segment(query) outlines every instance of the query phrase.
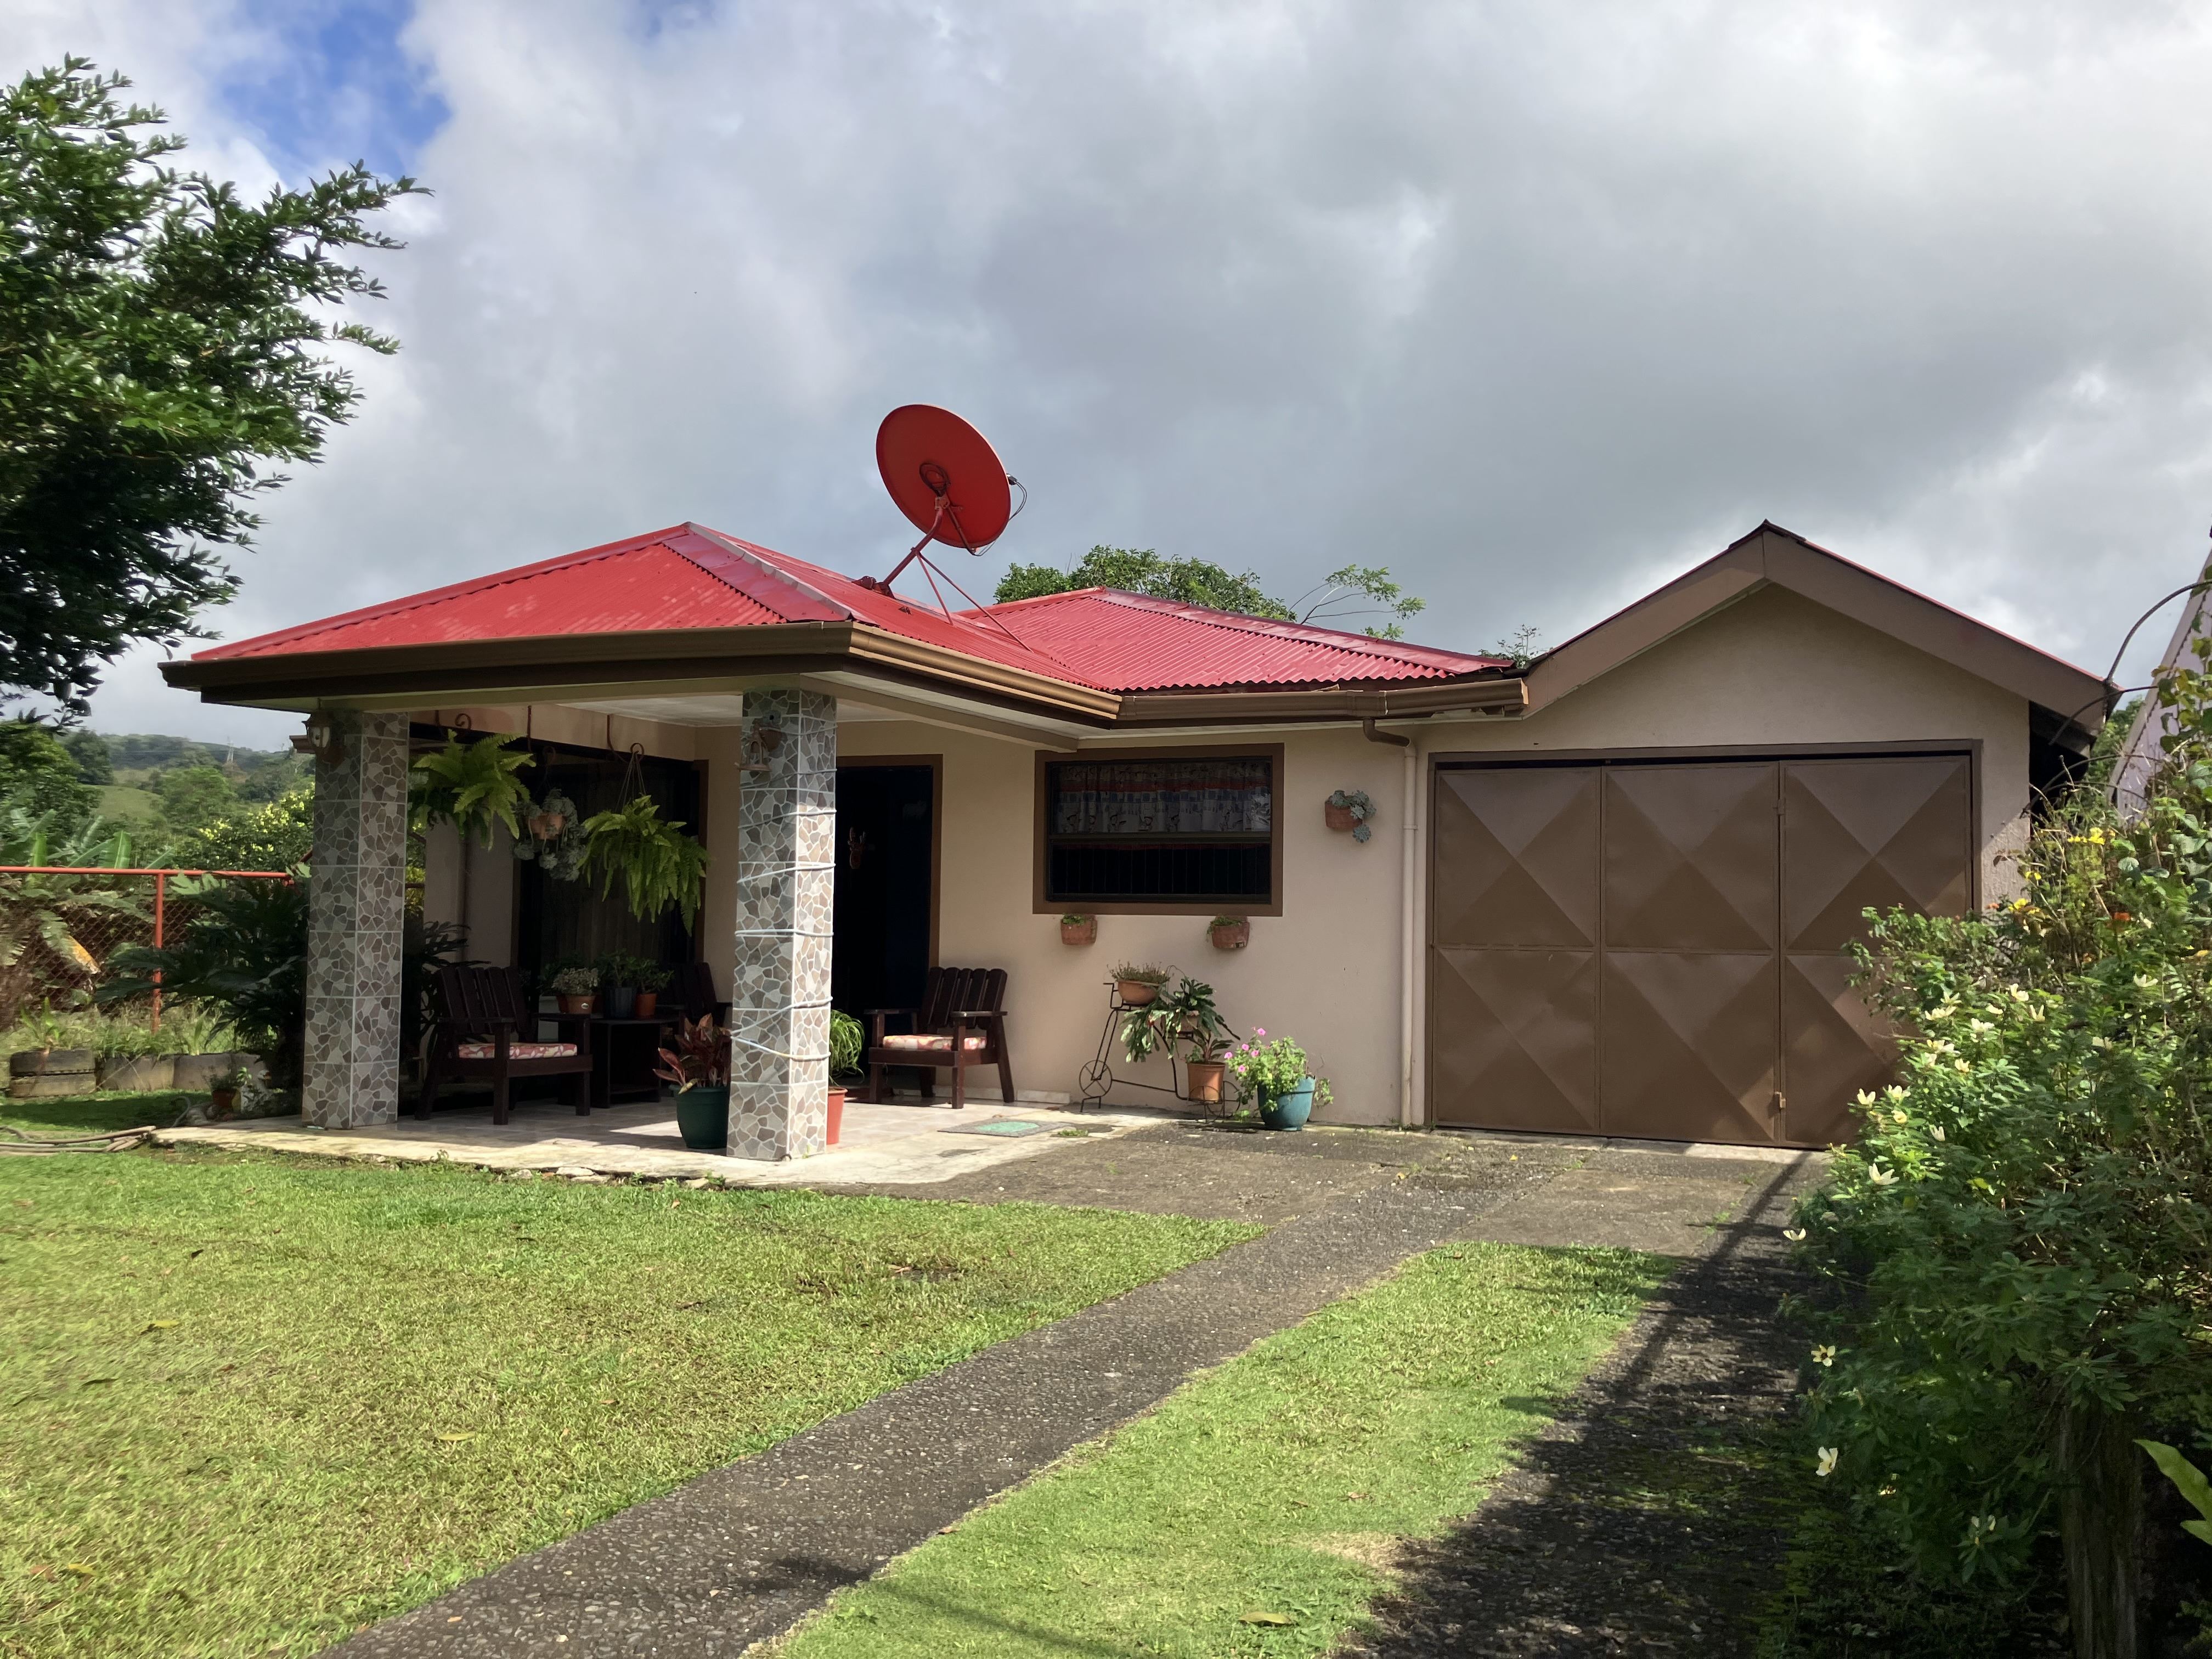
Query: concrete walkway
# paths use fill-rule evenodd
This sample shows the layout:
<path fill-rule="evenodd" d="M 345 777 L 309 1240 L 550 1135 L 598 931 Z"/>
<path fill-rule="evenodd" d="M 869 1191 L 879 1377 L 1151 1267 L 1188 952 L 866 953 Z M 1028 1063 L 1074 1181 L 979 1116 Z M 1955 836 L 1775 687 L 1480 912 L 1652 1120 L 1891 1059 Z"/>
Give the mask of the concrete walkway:
<path fill-rule="evenodd" d="M 1103 1140 L 1061 1140 L 1058 1156 L 968 1170 L 911 1195 L 1087 1203 L 1274 1222 L 1267 1235 L 1051 1326 L 1004 1343 L 459 1587 L 440 1601 L 356 1636 L 338 1651 L 361 1659 L 504 1655 L 731 1656 L 769 1636 L 1073 1447 L 1147 1411 L 1191 1376 L 1382 1277 L 1410 1254 L 1469 1236 L 1550 1243 L 1634 1243 L 1688 1256 L 1711 1246 L 1717 1208 L 1736 1209 L 1779 1173 L 1771 1164 L 1645 1146 L 1349 1131 L 1257 1136 L 1158 1122 Z"/>

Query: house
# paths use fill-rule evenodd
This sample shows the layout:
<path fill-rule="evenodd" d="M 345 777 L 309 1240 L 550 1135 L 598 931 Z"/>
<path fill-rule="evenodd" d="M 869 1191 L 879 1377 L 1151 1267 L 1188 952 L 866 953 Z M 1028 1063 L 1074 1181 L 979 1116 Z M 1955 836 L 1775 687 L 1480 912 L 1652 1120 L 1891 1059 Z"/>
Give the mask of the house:
<path fill-rule="evenodd" d="M 1903 903 L 1954 915 L 2007 897 L 2033 792 L 2076 769 L 2108 706 L 2105 682 L 1768 524 L 1519 672 L 1510 662 L 1094 590 L 957 613 L 689 523 L 199 653 L 163 672 L 207 700 L 311 713 L 331 732 L 319 763 L 306 1115 L 332 1127 L 387 1120 L 398 1110 L 397 990 L 408 744 L 451 727 L 526 735 L 550 761 L 680 792 L 712 857 L 696 946 L 733 1002 L 732 1152 L 781 1158 L 821 1146 L 829 1003 L 867 1006 L 932 963 L 1005 967 L 1016 1088 L 1067 1098 L 1108 1018 L 1108 966 L 1125 958 L 1171 963 L 1212 983 L 1231 1024 L 1298 1037 L 1336 1090 L 1332 1121 L 1567 1131 L 1759 1144 L 1820 1145 L 1848 1133 L 1850 1100 L 1890 1063 L 1884 1036 L 1847 984 L 1863 908 Z M 469 922 L 477 958 L 536 961 L 562 945 L 529 909 L 527 865 L 446 839 L 428 849 L 426 906 Z M 1334 790 L 1362 791 L 1375 806 L 1367 840 L 1328 829 L 1322 804 Z M 1206 925 L 1217 913 L 1250 918 L 1248 948 L 1216 951 Z M 1061 943 L 1062 912 L 1099 917 L 1095 946 Z M 1167 1081 L 1157 1061 L 1119 1086 Z"/>

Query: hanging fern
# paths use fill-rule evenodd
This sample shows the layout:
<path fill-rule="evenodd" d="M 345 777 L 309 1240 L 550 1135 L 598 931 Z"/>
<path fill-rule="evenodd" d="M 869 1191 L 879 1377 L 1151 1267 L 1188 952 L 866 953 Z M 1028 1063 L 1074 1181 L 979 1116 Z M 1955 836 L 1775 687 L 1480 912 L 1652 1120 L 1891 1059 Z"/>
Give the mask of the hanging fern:
<path fill-rule="evenodd" d="M 510 749 L 513 735 L 465 743 L 450 731 L 445 749 L 417 757 L 410 769 L 410 824 L 417 833 L 441 822 L 453 822 L 464 837 L 472 837 L 487 848 L 493 845 L 495 828 L 502 826 L 517 840 L 524 836 L 521 816 L 532 805 L 528 789 L 514 775 L 522 768 L 535 764 L 528 751 Z"/>
<path fill-rule="evenodd" d="M 682 823 L 660 821 L 658 805 L 651 797 L 640 794 L 617 809 L 594 815 L 583 826 L 590 840 L 584 858 L 585 873 L 596 876 L 602 897 L 610 893 L 617 874 L 622 878 L 629 909 L 641 920 L 650 921 L 672 903 L 678 908 L 686 928 L 691 927 L 701 901 L 707 854 L 697 841 L 682 832 Z"/>

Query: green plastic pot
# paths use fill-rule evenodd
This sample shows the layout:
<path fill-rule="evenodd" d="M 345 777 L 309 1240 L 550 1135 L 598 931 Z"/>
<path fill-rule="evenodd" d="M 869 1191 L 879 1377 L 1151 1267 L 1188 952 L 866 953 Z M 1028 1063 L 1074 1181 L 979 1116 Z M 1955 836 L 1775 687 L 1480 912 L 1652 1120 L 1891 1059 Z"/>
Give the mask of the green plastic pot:
<path fill-rule="evenodd" d="M 729 1085 L 696 1085 L 674 1096 L 680 1133 L 687 1149 L 720 1152 L 726 1150 L 728 1133 Z"/>
<path fill-rule="evenodd" d="M 1310 1117 L 1315 1090 L 1314 1079 L 1308 1076 L 1294 1087 L 1278 1096 L 1263 1097 L 1261 1110 L 1261 1123 L 1268 1130 L 1302 1130 Z"/>

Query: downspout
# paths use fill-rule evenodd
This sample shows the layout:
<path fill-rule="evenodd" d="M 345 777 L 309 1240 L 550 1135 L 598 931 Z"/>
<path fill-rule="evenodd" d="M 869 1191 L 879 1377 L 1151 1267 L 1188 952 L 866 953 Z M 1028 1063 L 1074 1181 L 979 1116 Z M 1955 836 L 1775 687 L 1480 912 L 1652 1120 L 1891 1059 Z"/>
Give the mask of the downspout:
<path fill-rule="evenodd" d="M 1380 731 L 1374 718 L 1362 720 L 1362 732 L 1369 740 L 1401 746 L 1403 751 L 1403 799 L 1401 810 L 1401 993 L 1399 1048 L 1399 1119 L 1401 1128 L 1413 1128 L 1413 1078 L 1415 1064 L 1414 980 L 1418 967 L 1416 856 L 1418 850 L 1416 817 L 1419 797 L 1419 760 L 1410 736 Z"/>

